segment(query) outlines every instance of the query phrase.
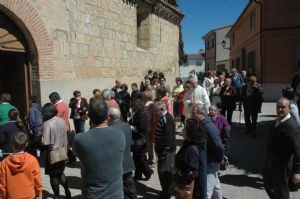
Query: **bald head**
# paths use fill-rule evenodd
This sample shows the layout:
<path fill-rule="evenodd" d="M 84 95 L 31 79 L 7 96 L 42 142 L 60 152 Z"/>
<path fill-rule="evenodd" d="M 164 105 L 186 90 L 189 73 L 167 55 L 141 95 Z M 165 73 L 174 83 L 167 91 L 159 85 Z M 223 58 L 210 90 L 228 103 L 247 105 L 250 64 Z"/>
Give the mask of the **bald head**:
<path fill-rule="evenodd" d="M 122 119 L 121 118 L 121 114 L 119 109 L 114 107 L 110 107 L 112 108 L 109 108 L 109 116 L 111 121 L 118 120 Z"/>
<path fill-rule="evenodd" d="M 282 97 L 277 101 L 276 107 L 277 115 L 277 117 L 280 119 L 284 118 L 284 117 L 290 113 L 291 109 L 290 102 L 291 101 L 286 98 Z"/>

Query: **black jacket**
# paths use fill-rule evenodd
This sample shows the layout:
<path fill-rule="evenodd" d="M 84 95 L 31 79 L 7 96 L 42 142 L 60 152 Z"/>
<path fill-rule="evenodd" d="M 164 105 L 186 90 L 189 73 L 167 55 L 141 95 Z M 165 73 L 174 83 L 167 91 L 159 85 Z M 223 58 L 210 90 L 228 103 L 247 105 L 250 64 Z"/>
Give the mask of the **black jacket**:
<path fill-rule="evenodd" d="M 175 167 L 181 171 L 184 175 L 185 179 L 181 180 L 183 183 L 185 180 L 185 184 L 189 184 L 191 182 L 190 175 L 194 176 L 195 172 L 197 172 L 195 180 L 193 198 L 202 199 L 206 199 L 207 189 L 207 154 L 206 143 L 199 144 L 193 143 L 193 141 L 184 140 L 183 145 L 176 155 L 175 160 Z"/>
<path fill-rule="evenodd" d="M 80 106 L 79 111 L 78 109 L 80 115 L 80 119 L 85 120 L 89 119 L 88 118 L 86 112 L 87 114 L 88 108 L 88 103 L 86 99 L 85 98 L 81 98 Z M 69 104 L 70 109 L 71 107 L 71 111 L 70 118 L 73 119 L 74 119 L 76 109 L 77 99 L 75 98 L 71 98 Z"/>
<path fill-rule="evenodd" d="M 251 95 L 247 96 L 247 86 L 243 86 L 242 88 L 241 97 L 241 101 L 243 104 L 244 109 L 248 111 L 258 111 L 260 107 L 260 105 L 262 101 L 262 95 L 258 88 L 256 87 L 252 87 L 253 91 Z"/>
<path fill-rule="evenodd" d="M 236 89 L 235 87 L 231 85 L 228 90 L 226 90 L 226 86 L 224 86 L 226 85 L 222 86 L 221 90 L 219 95 L 220 95 L 222 105 L 223 109 L 225 107 L 228 109 L 234 109 L 236 105 L 235 102 L 236 104 L 236 100 L 237 94 Z M 229 95 L 226 94 L 229 93 Z"/>
<path fill-rule="evenodd" d="M 288 164 L 292 161 L 292 156 L 293 158 L 292 168 L 292 173 L 300 174 L 300 134 L 299 129 L 296 123 L 292 117 L 275 127 L 275 124 L 272 126 L 269 137 L 267 148 L 267 152 L 266 156 L 267 160 L 271 165 L 276 164 L 284 168 L 288 168 Z"/>
<path fill-rule="evenodd" d="M 136 90 L 132 92 L 131 95 L 131 100 L 140 99 L 142 99 L 142 95 L 140 91 L 138 90 Z"/>
<path fill-rule="evenodd" d="M 212 121 L 209 117 L 207 117 L 203 120 L 202 121 L 207 130 L 208 137 L 207 142 L 207 154 L 208 172 L 209 174 L 216 173 L 220 168 L 220 164 L 224 157 L 224 147 L 222 143 L 220 135 L 219 130 Z"/>
<path fill-rule="evenodd" d="M 127 113 L 129 111 L 130 107 L 130 95 L 127 91 L 123 90 L 125 91 L 118 92 L 120 93 L 118 94 L 120 99 L 118 101 L 119 107 L 120 105 L 121 112 L 125 112 Z"/>
<path fill-rule="evenodd" d="M 166 155 L 166 153 L 171 152 L 175 152 L 176 150 L 175 128 L 175 123 L 173 118 L 171 114 L 167 112 L 166 113 L 166 114 L 160 117 L 156 128 L 155 137 L 155 150 L 157 154 L 161 157 Z"/>

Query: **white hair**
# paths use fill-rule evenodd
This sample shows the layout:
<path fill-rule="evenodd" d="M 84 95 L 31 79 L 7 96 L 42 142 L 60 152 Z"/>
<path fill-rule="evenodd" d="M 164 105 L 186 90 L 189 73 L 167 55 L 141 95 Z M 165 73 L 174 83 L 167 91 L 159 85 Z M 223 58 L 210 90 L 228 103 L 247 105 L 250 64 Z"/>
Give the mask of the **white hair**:
<path fill-rule="evenodd" d="M 161 110 L 166 110 L 166 104 L 163 102 L 159 101 L 154 104 L 154 105 L 156 109 Z"/>
<path fill-rule="evenodd" d="M 111 97 L 111 93 L 112 93 L 110 89 L 104 89 L 101 94 L 104 101 L 105 100 L 110 100 L 112 96 Z"/>
<path fill-rule="evenodd" d="M 207 115 L 207 110 L 205 105 L 203 104 L 195 104 L 192 109 L 193 111 L 194 107 L 196 109 L 196 113 L 198 114 Z"/>

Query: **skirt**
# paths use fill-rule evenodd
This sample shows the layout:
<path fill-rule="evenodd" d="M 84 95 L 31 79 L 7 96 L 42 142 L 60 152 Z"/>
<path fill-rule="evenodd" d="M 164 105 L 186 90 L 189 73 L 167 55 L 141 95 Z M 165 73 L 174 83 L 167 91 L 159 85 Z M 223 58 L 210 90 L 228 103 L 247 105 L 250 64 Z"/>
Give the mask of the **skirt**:
<path fill-rule="evenodd" d="M 45 174 L 47 175 L 54 176 L 58 176 L 62 174 L 64 172 L 66 164 L 65 161 L 58 162 L 53 164 L 50 164 L 50 159 L 49 161 L 50 155 L 51 154 L 47 152 L 45 164 Z"/>

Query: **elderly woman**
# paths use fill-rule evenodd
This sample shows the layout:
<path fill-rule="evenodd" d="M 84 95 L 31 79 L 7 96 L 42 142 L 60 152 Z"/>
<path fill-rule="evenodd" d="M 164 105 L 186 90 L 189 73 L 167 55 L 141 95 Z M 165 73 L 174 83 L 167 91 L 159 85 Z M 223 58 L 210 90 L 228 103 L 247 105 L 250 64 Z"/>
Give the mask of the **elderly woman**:
<path fill-rule="evenodd" d="M 130 94 L 128 92 L 128 88 L 127 84 L 122 84 L 121 86 L 121 90 L 118 95 L 119 95 L 120 100 L 119 98 L 118 103 L 120 107 L 120 109 L 122 116 L 122 118 L 124 122 L 127 122 L 127 115 L 129 111 L 130 107 Z"/>
<path fill-rule="evenodd" d="M 137 99 L 133 101 L 132 106 L 132 118 L 129 122 L 129 123 L 132 127 L 133 131 L 132 132 L 132 147 L 133 157 L 136 169 L 134 179 L 139 181 L 142 177 L 143 173 L 148 181 L 153 173 L 153 171 L 152 170 L 146 162 L 145 160 L 147 149 L 147 137 L 148 125 L 147 116 L 144 109 L 144 104 L 142 100 L 138 99 Z"/>
<path fill-rule="evenodd" d="M 206 129 L 203 124 L 199 119 L 191 118 L 186 121 L 183 137 L 184 137 L 183 145 L 176 155 L 175 160 L 175 168 L 181 171 L 183 175 L 182 174 L 182 179 L 179 180 L 182 185 L 186 185 L 191 183 L 194 179 L 193 199 L 206 199 L 206 189 L 207 157 L 207 151 L 206 147 L 207 137 L 207 133 Z"/>
<path fill-rule="evenodd" d="M 216 126 L 220 131 L 220 136 L 222 143 L 224 147 L 224 151 L 225 155 L 224 160 L 225 163 L 228 163 L 228 147 L 229 149 L 228 141 L 231 129 L 231 128 L 227 121 L 224 117 L 223 115 L 219 114 L 216 106 L 210 106 L 209 109 L 209 115 Z M 223 169 L 226 169 L 225 165 L 221 165 Z"/>
<path fill-rule="evenodd" d="M 53 198 L 57 199 L 61 198 L 60 195 L 59 183 L 64 187 L 66 196 L 67 199 L 71 199 L 71 195 L 68 184 L 67 180 L 64 174 L 65 166 L 65 160 L 52 164 L 49 162 L 51 161 L 50 152 L 54 149 L 65 148 L 66 152 L 68 143 L 67 138 L 67 134 L 64 120 L 56 116 L 57 114 L 57 110 L 53 104 L 48 103 L 43 106 L 42 110 L 42 114 L 44 122 L 43 126 L 42 135 L 42 145 L 46 146 L 47 151 L 46 158 L 45 173 L 50 176 L 50 183 L 55 196 Z"/>
<path fill-rule="evenodd" d="M 174 116 L 175 118 L 180 116 L 179 113 L 179 105 L 177 100 L 180 93 L 184 90 L 183 83 L 182 79 L 178 77 L 175 80 L 176 84 L 173 88 L 173 95 L 172 93 L 173 100 L 173 104 Z"/>
<path fill-rule="evenodd" d="M 214 84 L 212 88 L 211 87 L 209 96 L 211 104 L 217 106 L 219 108 L 221 108 L 221 100 L 219 95 L 220 95 L 221 88 L 220 84 L 220 80 L 218 79 L 214 79 Z"/>
<path fill-rule="evenodd" d="M 167 95 L 167 91 L 165 87 L 163 86 L 159 86 L 158 88 L 157 86 L 156 93 L 156 97 L 155 102 L 160 101 L 164 102 L 166 104 L 167 110 L 172 116 L 173 114 L 173 108 L 172 103 L 170 99 Z"/>
<path fill-rule="evenodd" d="M 149 91 L 145 91 L 144 93 L 143 91 L 142 97 L 144 104 L 144 109 L 147 116 L 147 118 L 148 128 L 146 137 L 148 153 L 148 162 L 150 166 L 154 166 L 155 162 L 154 143 L 152 142 L 153 138 L 152 133 L 152 126 L 151 124 L 153 116 L 153 107 L 154 103 L 152 101 L 152 93 Z"/>
<path fill-rule="evenodd" d="M 185 109 L 184 103 L 183 101 L 185 97 L 187 94 L 187 93 L 191 86 L 189 83 L 185 83 L 184 86 L 184 90 L 179 94 L 177 99 L 178 107 L 178 114 L 180 115 L 181 123 L 178 127 L 182 127 L 185 122 L 185 118 L 186 120 L 184 113 L 184 107 Z"/>
<path fill-rule="evenodd" d="M 109 108 L 112 107 L 114 107 L 120 109 L 119 105 L 118 104 L 115 99 L 113 99 L 112 95 L 115 93 L 112 90 L 108 89 L 104 89 L 101 94 L 102 98 L 106 103 Z"/>
<path fill-rule="evenodd" d="M 236 97 L 237 93 L 236 89 L 232 84 L 232 79 L 230 78 L 226 78 L 224 84 L 221 89 L 220 93 L 221 103 L 221 113 L 224 117 L 226 113 L 227 122 L 231 125 L 233 112 L 235 108 L 236 104 Z"/>

